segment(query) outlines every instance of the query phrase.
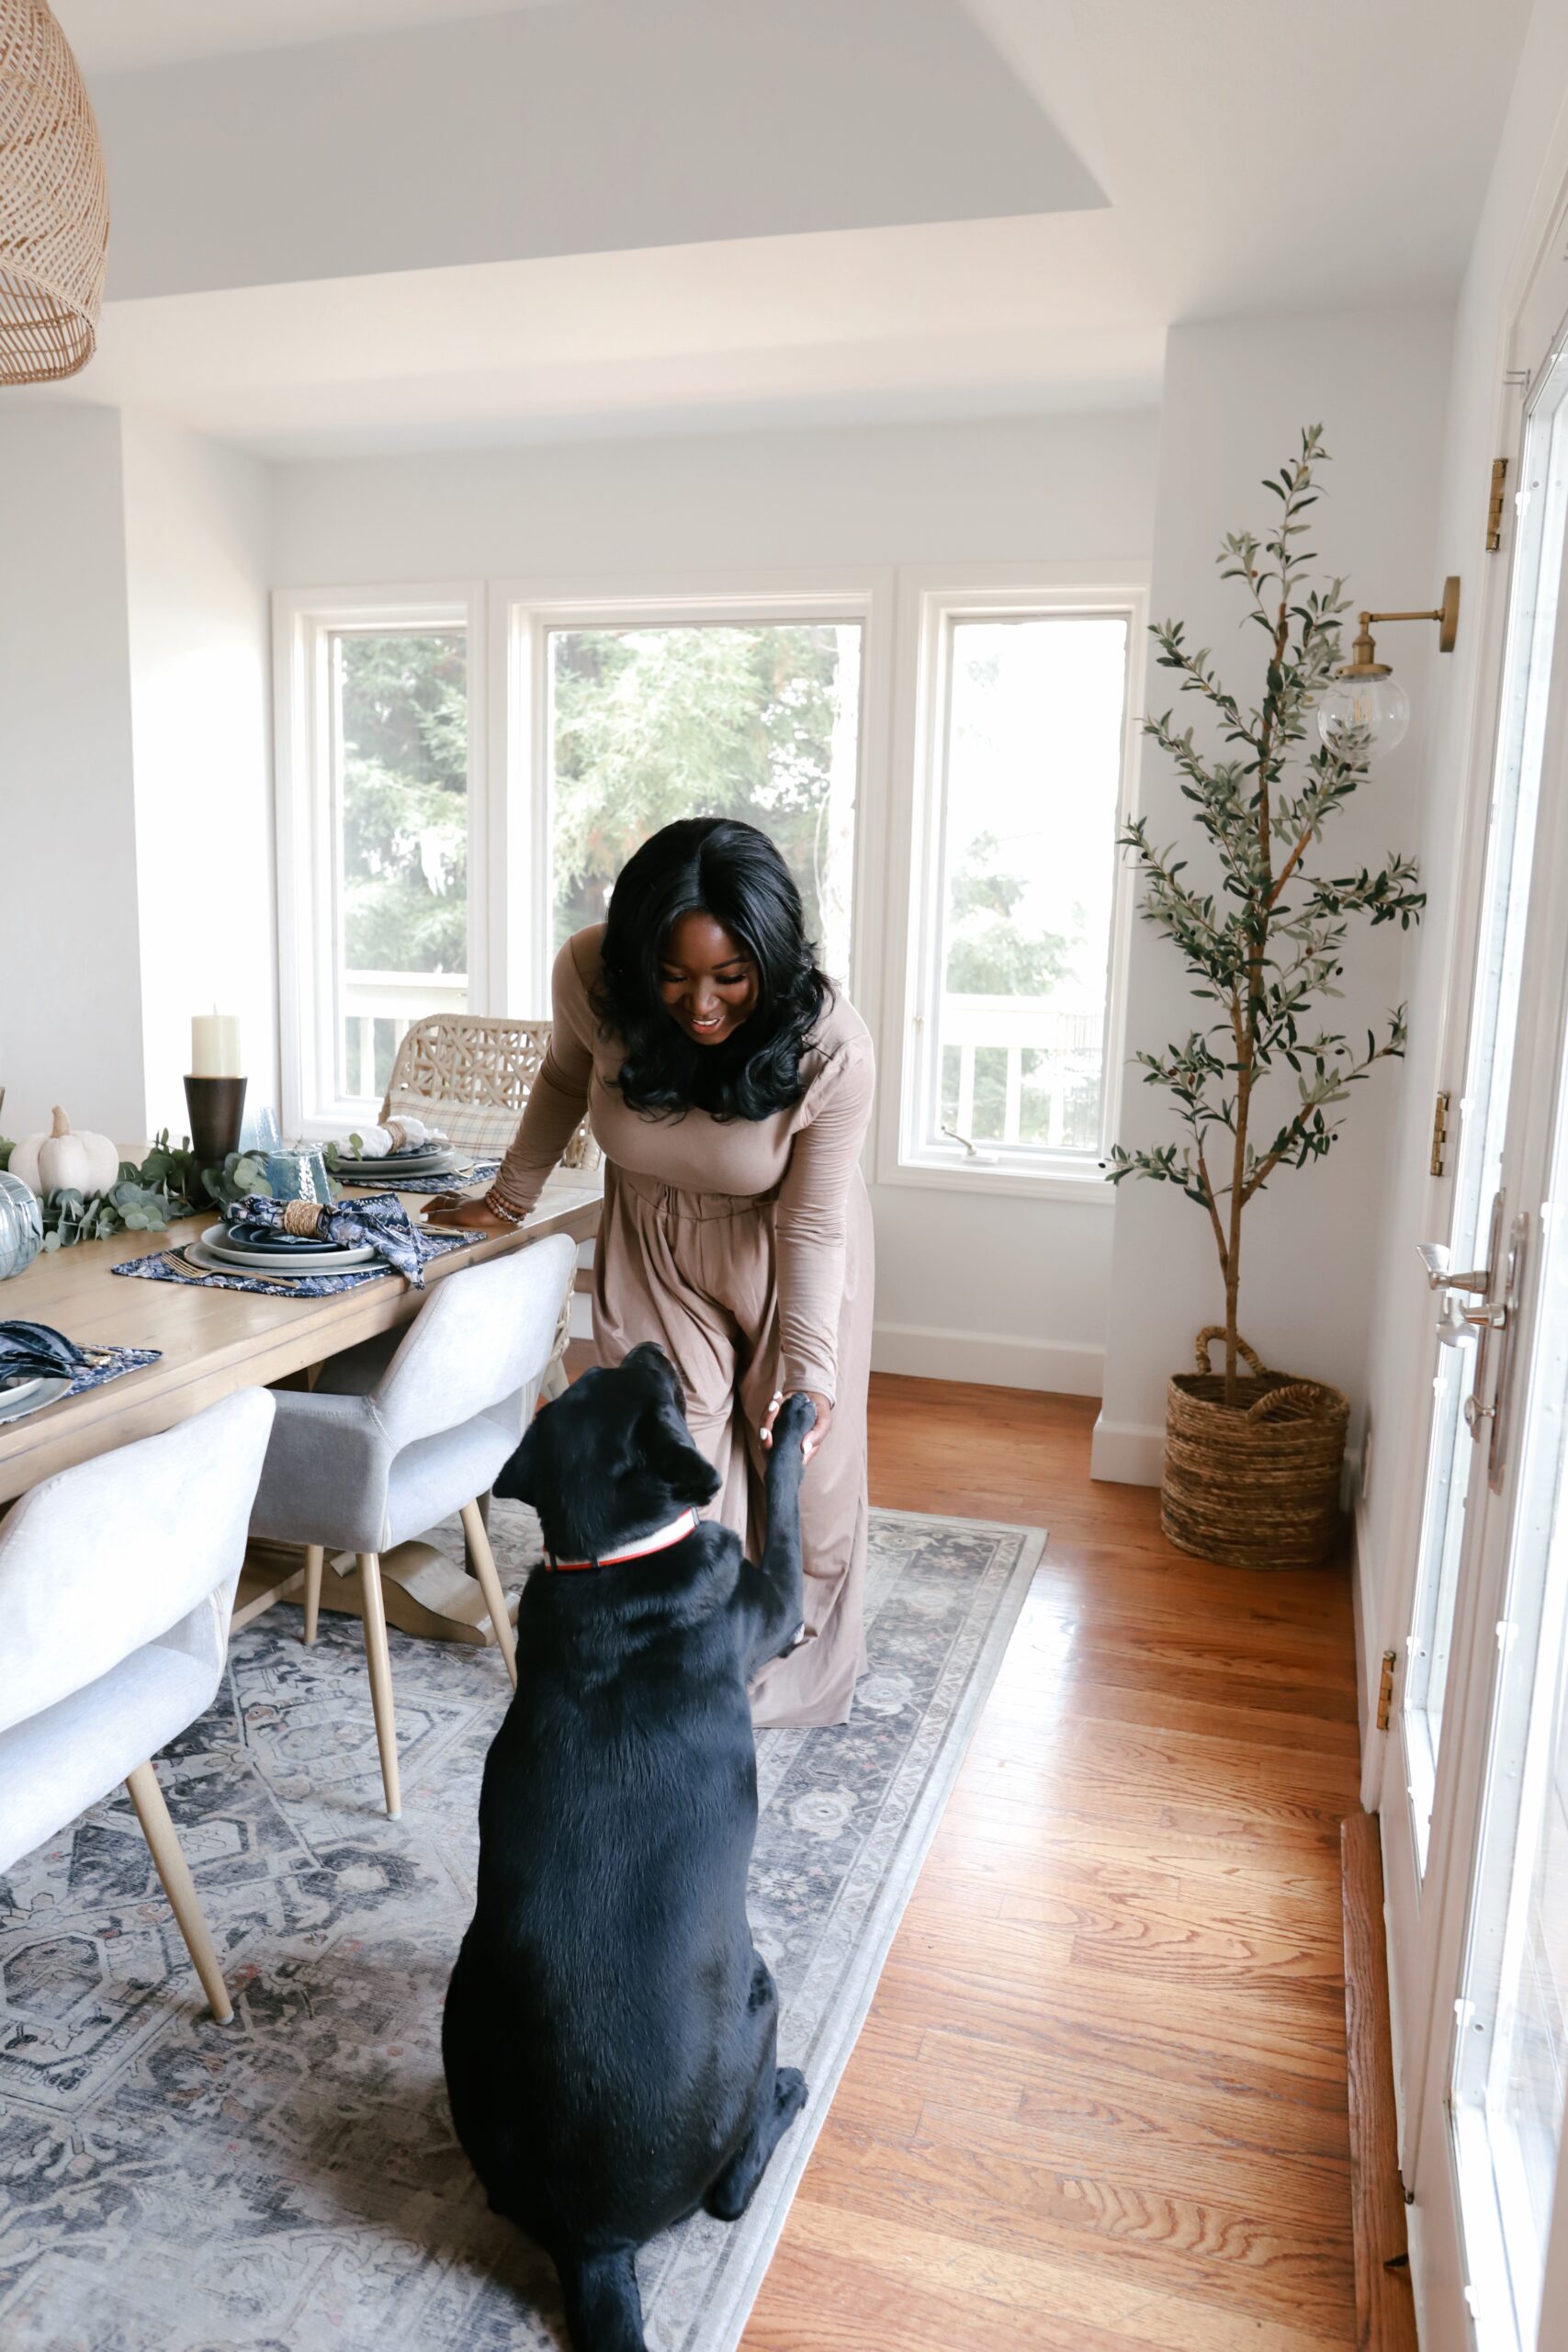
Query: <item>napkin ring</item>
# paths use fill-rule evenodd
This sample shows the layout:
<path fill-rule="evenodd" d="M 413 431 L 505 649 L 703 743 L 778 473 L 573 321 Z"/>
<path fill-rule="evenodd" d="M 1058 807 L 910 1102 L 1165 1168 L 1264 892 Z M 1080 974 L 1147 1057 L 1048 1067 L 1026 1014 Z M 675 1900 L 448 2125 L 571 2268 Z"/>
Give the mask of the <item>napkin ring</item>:
<path fill-rule="evenodd" d="M 400 1119 L 391 1118 L 383 1123 L 383 1130 L 390 1139 L 390 1151 L 395 1154 L 403 1150 L 409 1142 L 407 1128 Z"/>
<path fill-rule="evenodd" d="M 314 1237 L 320 1232 L 322 1211 L 322 1204 L 303 1200 L 290 1200 L 283 1205 L 282 1228 L 286 1233 L 302 1238 Z"/>

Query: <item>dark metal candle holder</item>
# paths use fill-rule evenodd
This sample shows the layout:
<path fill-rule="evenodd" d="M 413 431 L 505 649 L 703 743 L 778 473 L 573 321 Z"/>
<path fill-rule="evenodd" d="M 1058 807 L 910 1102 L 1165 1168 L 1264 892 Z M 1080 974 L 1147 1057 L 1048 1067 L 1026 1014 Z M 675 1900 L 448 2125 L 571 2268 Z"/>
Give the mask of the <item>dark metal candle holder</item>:
<path fill-rule="evenodd" d="M 184 1079 L 193 1152 L 202 1168 L 221 1168 L 229 1153 L 238 1149 L 248 1080 L 243 1078 L 209 1077 L 188 1075 Z"/>

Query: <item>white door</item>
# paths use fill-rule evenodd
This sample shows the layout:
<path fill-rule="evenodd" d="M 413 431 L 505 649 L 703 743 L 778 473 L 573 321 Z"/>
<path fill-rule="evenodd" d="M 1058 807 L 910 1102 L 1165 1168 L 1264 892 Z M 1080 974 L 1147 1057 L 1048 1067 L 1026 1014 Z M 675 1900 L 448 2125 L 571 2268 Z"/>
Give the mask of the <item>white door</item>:
<path fill-rule="evenodd" d="M 1538 373 L 1528 406 L 1503 699 L 1450 1254 L 1431 1253 L 1439 1337 L 1421 1548 L 1399 1741 L 1383 1790 L 1383 1827 L 1404 2100 L 1403 2150 L 1427 2352 L 1529 2352 L 1568 2346 L 1568 2197 L 1558 2177 L 1568 2064 L 1568 600 L 1562 592 L 1568 486 L 1568 349 L 1560 344 Z"/>
<path fill-rule="evenodd" d="M 1468 1571 L 1487 1487 L 1483 1421 L 1474 1401 L 1493 1374 L 1498 1335 L 1467 1318 L 1491 1293 L 1509 1220 L 1502 1170 L 1513 1086 L 1542 779 L 1568 718 L 1568 344 L 1551 348 L 1527 401 L 1514 478 L 1518 486 L 1490 806 L 1467 1019 L 1464 1077 L 1454 1118 L 1450 1220 L 1444 1249 L 1433 1254 L 1454 1279 L 1434 1288 L 1426 1471 L 1398 1706 L 1380 1796 L 1390 1929 L 1391 1987 L 1402 2087 L 1402 2155 L 1407 2188 L 1418 2186 L 1409 2121 L 1422 2108 L 1433 2002 L 1444 1997 L 1438 1947 L 1447 1876 L 1455 1864 L 1450 1761 L 1462 1695 L 1452 1661 L 1464 1657 L 1474 1598 Z"/>

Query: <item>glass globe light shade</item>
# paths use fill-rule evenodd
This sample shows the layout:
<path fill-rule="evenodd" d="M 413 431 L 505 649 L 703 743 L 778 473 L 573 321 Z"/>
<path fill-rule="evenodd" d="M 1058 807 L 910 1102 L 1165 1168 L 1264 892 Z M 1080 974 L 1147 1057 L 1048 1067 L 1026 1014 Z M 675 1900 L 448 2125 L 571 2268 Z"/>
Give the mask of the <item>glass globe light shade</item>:
<path fill-rule="evenodd" d="M 1410 720 L 1410 699 L 1394 676 L 1336 676 L 1316 704 L 1317 725 L 1323 742 L 1332 751 L 1350 751 L 1353 743 L 1366 753 L 1376 754 L 1391 750 L 1404 739 Z"/>

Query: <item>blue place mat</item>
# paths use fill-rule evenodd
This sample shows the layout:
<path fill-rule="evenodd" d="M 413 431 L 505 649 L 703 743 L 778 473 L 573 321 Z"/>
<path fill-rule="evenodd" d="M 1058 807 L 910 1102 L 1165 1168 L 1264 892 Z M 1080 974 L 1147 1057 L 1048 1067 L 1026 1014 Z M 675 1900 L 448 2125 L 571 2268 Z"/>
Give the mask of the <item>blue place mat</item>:
<path fill-rule="evenodd" d="M 500 1158 L 475 1158 L 470 1172 L 428 1177 L 412 1181 L 406 1186 L 397 1187 L 390 1173 L 383 1177 L 346 1177 L 336 1179 L 345 1190 L 387 1188 L 422 1193 L 463 1193 L 491 1182 L 499 1170 Z"/>
<path fill-rule="evenodd" d="M 49 1405 L 61 1404 L 124 1375 L 162 1360 L 163 1351 L 123 1348 L 103 1350 L 103 1361 L 84 1365 L 73 1374 L 69 1388 L 61 1395 L 9 1417 L 0 1427 L 0 1436 L 31 1417 L 29 1412 L 46 1410 Z"/>
<path fill-rule="evenodd" d="M 224 1288 L 272 1296 L 319 1298 L 358 1288 L 393 1274 L 395 1269 L 384 1263 L 339 1273 L 308 1277 L 281 1283 L 234 1272 L 207 1272 L 186 1264 L 175 1251 L 164 1250 L 118 1264 L 110 1272 L 125 1277 L 180 1283 L 192 1286 Z M 440 1235 L 418 1232 L 423 1262 L 470 1247 L 484 1237 L 478 1231 L 471 1234 Z"/>

